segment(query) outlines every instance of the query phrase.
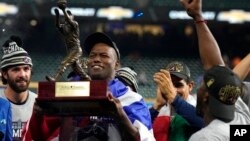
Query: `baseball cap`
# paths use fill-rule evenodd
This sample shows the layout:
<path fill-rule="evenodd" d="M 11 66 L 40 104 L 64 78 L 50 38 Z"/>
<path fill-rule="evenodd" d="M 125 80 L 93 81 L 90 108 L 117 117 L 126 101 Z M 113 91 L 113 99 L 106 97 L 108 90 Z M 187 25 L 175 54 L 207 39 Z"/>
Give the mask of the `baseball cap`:
<path fill-rule="evenodd" d="M 32 61 L 30 57 L 27 52 L 22 47 L 22 41 L 20 37 L 13 35 L 2 45 L 2 49 L 3 55 L 1 59 L 1 69 L 6 68 L 11 66 L 20 65 L 28 65 L 33 66 Z"/>
<path fill-rule="evenodd" d="M 186 80 L 190 80 L 191 74 L 190 75 L 190 70 L 186 64 L 182 62 L 176 61 L 172 61 L 174 62 L 169 63 L 165 69 L 169 71 L 171 75 L 174 75 L 178 77 Z"/>
<path fill-rule="evenodd" d="M 235 102 L 236 102 L 241 93 L 241 81 L 238 77 L 238 76 L 234 74 L 232 70 L 224 66 L 215 66 L 205 72 L 204 77 L 204 83 L 209 94 L 209 100 L 208 104 L 212 115 L 226 122 L 229 122 L 234 119 L 235 106 Z"/>
<path fill-rule="evenodd" d="M 123 67 L 121 68 L 116 71 L 116 76 L 114 76 L 124 83 L 126 84 L 124 85 L 128 85 L 132 87 L 135 91 L 136 92 L 138 92 L 138 87 L 137 80 L 136 78 L 137 74 L 134 70 L 129 67 Z"/>
<path fill-rule="evenodd" d="M 108 45 L 113 48 L 114 48 L 115 51 L 117 55 L 118 60 L 120 60 L 120 55 L 119 50 L 116 45 L 114 41 L 112 40 L 111 39 L 109 36 L 104 33 L 98 32 L 96 32 L 92 34 L 87 37 L 84 42 L 84 48 L 87 53 L 88 54 L 89 54 L 93 46 L 98 43 L 104 43 Z"/>

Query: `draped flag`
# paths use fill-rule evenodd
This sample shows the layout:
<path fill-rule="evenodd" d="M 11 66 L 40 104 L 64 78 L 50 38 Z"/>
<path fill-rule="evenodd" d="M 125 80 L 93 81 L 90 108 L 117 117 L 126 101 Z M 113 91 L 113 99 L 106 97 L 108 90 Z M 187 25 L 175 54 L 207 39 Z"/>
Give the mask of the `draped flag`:
<path fill-rule="evenodd" d="M 122 105 L 125 112 L 134 126 L 137 128 L 138 128 L 140 135 L 140 140 L 143 141 L 153 141 L 155 140 L 153 134 L 152 126 L 151 122 L 151 118 L 149 110 L 147 107 L 146 103 L 144 101 L 142 96 L 137 93 L 134 92 L 129 89 L 121 82 L 117 79 L 115 79 L 109 82 L 109 88 L 113 95 L 115 97 L 119 99 Z"/>

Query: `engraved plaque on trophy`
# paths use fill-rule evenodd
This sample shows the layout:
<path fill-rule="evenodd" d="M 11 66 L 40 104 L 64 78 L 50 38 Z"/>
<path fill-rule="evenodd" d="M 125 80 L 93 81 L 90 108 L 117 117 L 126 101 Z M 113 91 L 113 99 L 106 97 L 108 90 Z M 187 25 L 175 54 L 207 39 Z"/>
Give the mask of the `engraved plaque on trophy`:
<path fill-rule="evenodd" d="M 44 114 L 49 115 L 69 116 L 88 115 L 109 115 L 114 109 L 115 105 L 109 101 L 106 95 L 107 93 L 107 82 L 99 80 L 94 80 L 90 81 L 85 81 L 63 82 L 38 82 L 38 96 L 36 100 L 38 106 L 40 106 L 43 110 Z"/>

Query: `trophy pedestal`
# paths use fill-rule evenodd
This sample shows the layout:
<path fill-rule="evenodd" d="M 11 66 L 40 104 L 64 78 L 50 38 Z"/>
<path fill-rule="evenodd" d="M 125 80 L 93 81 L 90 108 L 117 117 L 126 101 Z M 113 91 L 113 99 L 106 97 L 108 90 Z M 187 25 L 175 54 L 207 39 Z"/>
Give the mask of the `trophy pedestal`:
<path fill-rule="evenodd" d="M 58 116 L 96 116 L 100 115 L 102 116 L 109 115 L 115 111 L 115 105 L 109 101 L 106 95 L 107 93 L 107 81 L 95 81 L 73 82 L 39 82 L 38 87 L 38 96 L 36 100 L 38 106 L 42 108 L 42 110 L 45 115 Z"/>

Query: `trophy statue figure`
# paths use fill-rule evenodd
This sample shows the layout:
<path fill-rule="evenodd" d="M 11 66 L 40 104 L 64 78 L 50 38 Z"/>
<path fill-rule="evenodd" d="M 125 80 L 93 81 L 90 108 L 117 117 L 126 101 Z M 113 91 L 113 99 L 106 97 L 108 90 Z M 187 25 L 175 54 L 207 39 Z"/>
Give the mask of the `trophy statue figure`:
<path fill-rule="evenodd" d="M 74 72 L 80 76 L 81 80 L 90 80 L 90 78 L 85 71 L 87 67 L 85 62 L 81 59 L 82 55 L 82 50 L 80 44 L 80 38 L 79 40 L 80 34 L 78 22 L 74 20 L 74 16 L 72 14 L 70 10 L 66 10 L 66 6 L 67 2 L 66 0 L 58 0 L 57 4 L 58 8 L 62 10 L 64 15 L 65 19 L 63 23 L 60 23 L 59 18 L 59 11 L 57 8 L 54 10 L 56 15 L 56 26 L 60 32 L 64 37 L 65 42 L 67 51 L 67 55 L 61 63 L 60 67 L 58 69 L 56 74 L 54 78 L 47 76 L 46 77 L 47 80 L 52 81 L 58 81 L 68 66 L 72 65 L 71 66 Z"/>

